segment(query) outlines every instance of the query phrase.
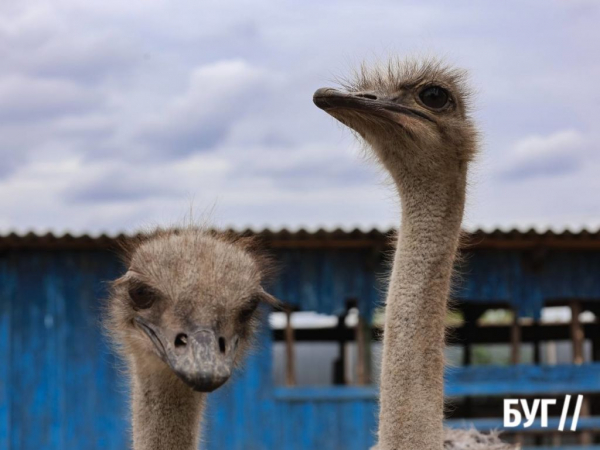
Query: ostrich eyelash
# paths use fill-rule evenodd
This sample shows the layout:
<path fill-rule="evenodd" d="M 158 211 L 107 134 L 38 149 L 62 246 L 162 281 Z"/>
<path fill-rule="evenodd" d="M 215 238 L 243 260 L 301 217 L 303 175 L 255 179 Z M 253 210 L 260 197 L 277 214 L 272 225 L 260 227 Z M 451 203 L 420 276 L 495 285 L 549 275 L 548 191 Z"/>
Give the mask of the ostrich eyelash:
<path fill-rule="evenodd" d="M 139 282 L 129 287 L 128 293 L 131 300 L 135 309 L 147 309 L 151 307 L 160 296 L 160 294 L 153 288 L 143 283 Z"/>
<path fill-rule="evenodd" d="M 244 322 L 250 319 L 252 315 L 258 307 L 260 300 L 259 296 L 255 295 L 255 296 L 251 297 L 245 307 L 241 309 L 239 313 L 239 317 L 240 321 Z"/>

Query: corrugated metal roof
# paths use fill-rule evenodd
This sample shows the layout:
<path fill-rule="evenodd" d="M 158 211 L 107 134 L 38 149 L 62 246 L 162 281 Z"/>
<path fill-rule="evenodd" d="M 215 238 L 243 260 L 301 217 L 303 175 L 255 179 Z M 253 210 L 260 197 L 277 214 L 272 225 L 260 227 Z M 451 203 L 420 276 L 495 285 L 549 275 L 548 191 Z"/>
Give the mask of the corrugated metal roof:
<path fill-rule="evenodd" d="M 268 246 L 275 248 L 347 248 L 387 246 L 395 234 L 395 229 L 380 230 L 375 228 L 368 230 L 354 229 L 349 231 L 339 228 L 334 230 L 320 229 L 312 231 L 301 229 L 291 231 L 287 229 L 275 230 L 266 229 L 260 230 L 244 229 L 238 230 L 230 229 L 226 230 L 245 235 L 256 235 Z M 528 248 L 540 246 L 563 248 L 600 249 L 600 230 L 591 231 L 584 229 L 578 231 L 564 230 L 559 232 L 553 230 L 539 231 L 532 228 L 527 230 L 511 229 L 505 230 L 501 229 L 487 230 L 479 229 L 465 233 L 464 246 L 468 248 Z M 59 235 L 52 233 L 39 234 L 32 232 L 21 234 L 13 232 L 0 236 L 0 249 L 20 248 L 59 249 L 101 249 L 114 247 L 118 242 L 137 236 L 124 234 L 101 234 L 97 235 L 83 234 L 76 235 L 69 233 Z"/>

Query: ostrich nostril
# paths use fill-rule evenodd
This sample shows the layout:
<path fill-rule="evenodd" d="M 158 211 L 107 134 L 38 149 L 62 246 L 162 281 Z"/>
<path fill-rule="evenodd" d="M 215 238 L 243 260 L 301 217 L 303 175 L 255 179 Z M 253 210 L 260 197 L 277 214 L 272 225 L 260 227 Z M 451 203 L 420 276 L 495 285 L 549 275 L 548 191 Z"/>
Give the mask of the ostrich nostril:
<path fill-rule="evenodd" d="M 181 333 L 177 335 L 175 339 L 175 347 L 183 347 L 187 345 L 188 338 L 186 334 L 182 333 Z"/>
<path fill-rule="evenodd" d="M 357 93 L 359 94 L 355 94 L 355 96 L 369 99 L 373 100 L 377 100 L 378 97 L 376 95 L 369 93 Z"/>
<path fill-rule="evenodd" d="M 224 354 L 226 351 L 226 342 L 224 338 L 222 337 L 221 336 L 218 340 L 219 348 L 220 352 Z"/>

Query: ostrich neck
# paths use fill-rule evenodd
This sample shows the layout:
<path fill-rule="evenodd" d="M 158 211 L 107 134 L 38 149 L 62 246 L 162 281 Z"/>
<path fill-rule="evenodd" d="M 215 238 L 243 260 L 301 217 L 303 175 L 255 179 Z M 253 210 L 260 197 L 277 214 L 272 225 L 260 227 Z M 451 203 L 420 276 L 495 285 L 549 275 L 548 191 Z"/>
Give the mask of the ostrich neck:
<path fill-rule="evenodd" d="M 452 174 L 444 174 L 437 177 L 419 177 L 409 174 L 393 174 L 400 194 L 402 205 L 402 222 L 386 302 L 386 314 L 383 350 L 379 436 L 379 450 L 441 450 L 443 446 L 443 386 L 445 321 L 452 269 L 458 243 L 464 206 L 466 178 L 466 165 L 460 165 Z"/>
<path fill-rule="evenodd" d="M 150 366 L 134 363 L 132 378 L 133 450 L 197 450 L 200 437 L 200 425 L 206 394 L 194 392 L 176 377 L 170 370 L 157 362 Z"/>

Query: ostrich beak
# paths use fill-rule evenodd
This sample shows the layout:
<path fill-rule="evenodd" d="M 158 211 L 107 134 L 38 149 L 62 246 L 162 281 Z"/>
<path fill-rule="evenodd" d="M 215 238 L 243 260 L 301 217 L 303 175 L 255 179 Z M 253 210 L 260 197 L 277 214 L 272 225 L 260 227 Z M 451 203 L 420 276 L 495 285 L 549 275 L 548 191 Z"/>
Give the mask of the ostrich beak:
<path fill-rule="evenodd" d="M 135 316 L 135 322 L 153 343 L 157 352 L 163 361 L 168 364 L 177 376 L 196 391 L 203 392 L 212 392 L 222 385 L 230 378 L 234 363 L 234 353 L 237 336 L 232 341 L 232 345 L 228 345 L 223 337 L 217 338 L 215 331 L 209 328 L 197 328 L 188 332 L 172 333 L 162 329 L 139 316 Z"/>
<path fill-rule="evenodd" d="M 421 111 L 398 103 L 389 98 L 367 92 L 346 93 L 332 88 L 320 88 L 313 94 L 313 101 L 317 107 L 330 114 L 335 114 L 336 111 L 353 111 L 367 115 L 375 116 L 398 122 L 398 115 L 408 116 L 435 122 L 430 116 Z"/>

